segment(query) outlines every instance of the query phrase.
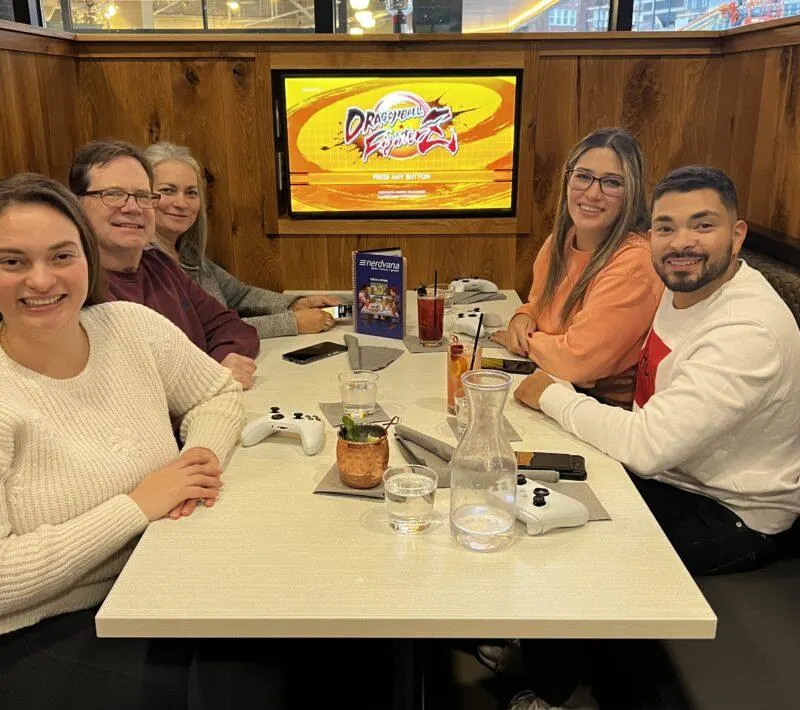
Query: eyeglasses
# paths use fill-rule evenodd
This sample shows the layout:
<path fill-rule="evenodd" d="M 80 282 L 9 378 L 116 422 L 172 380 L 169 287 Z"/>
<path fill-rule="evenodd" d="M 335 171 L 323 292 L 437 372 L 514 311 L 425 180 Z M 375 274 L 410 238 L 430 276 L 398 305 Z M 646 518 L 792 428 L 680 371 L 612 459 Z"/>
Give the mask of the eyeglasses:
<path fill-rule="evenodd" d="M 605 176 L 598 178 L 587 172 L 573 170 L 569 171 L 568 186 L 576 190 L 585 191 L 592 186 L 595 181 L 599 182 L 601 192 L 608 196 L 619 197 L 625 194 L 625 186 L 624 182 L 621 178 L 613 176 Z"/>
<path fill-rule="evenodd" d="M 127 205 L 129 199 L 133 198 L 138 206 L 143 209 L 154 209 L 157 205 L 161 197 L 160 193 L 147 192 L 129 193 L 121 190 L 113 189 L 82 192 L 82 196 L 99 196 L 103 204 L 110 207 L 122 207 Z"/>

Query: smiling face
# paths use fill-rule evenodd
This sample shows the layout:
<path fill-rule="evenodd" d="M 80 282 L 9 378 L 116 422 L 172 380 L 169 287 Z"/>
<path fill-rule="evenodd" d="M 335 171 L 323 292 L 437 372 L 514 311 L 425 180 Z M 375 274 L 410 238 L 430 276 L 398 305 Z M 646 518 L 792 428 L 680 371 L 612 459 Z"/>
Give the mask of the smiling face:
<path fill-rule="evenodd" d="M 13 204 L 0 215 L 0 314 L 9 333 L 57 331 L 75 322 L 88 294 L 89 270 L 77 227 L 64 214 L 46 204 Z"/>
<path fill-rule="evenodd" d="M 622 210 L 624 195 L 624 186 L 623 167 L 616 152 L 608 148 L 593 148 L 581 155 L 574 167 L 567 189 L 567 209 L 577 231 L 591 233 L 610 233 Z M 621 188 L 623 194 L 615 196 L 604 194 L 597 179 L 586 189 L 576 189 L 573 185 L 582 180 L 587 182 L 592 178 L 605 178 L 609 186 Z"/>
<path fill-rule="evenodd" d="M 157 231 L 160 236 L 167 239 L 173 243 L 191 227 L 196 221 L 201 207 L 200 192 L 197 176 L 194 169 L 182 161 L 176 160 L 169 160 L 154 166 L 154 190 L 162 195 L 155 213 Z"/>
<path fill-rule="evenodd" d="M 725 206 L 716 190 L 705 188 L 686 192 L 667 192 L 656 200 L 653 207 L 653 220 L 650 235 L 653 263 L 655 269 L 668 289 L 675 292 L 674 303 L 679 309 L 691 306 L 708 297 L 735 274 L 738 267 L 738 257 L 747 229 L 746 223 L 738 219 L 733 211 Z"/>
<path fill-rule="evenodd" d="M 141 253 L 147 244 L 153 239 L 155 232 L 154 209 L 142 209 L 133 198 L 129 198 L 122 207 L 111 207 L 106 205 L 98 195 L 80 197 L 82 207 L 96 233 L 101 254 Z M 130 193 L 151 193 L 151 187 L 148 175 L 141 163 L 128 155 L 114 159 L 103 165 L 94 165 L 89 171 L 89 183 L 87 191 L 115 189 Z"/>

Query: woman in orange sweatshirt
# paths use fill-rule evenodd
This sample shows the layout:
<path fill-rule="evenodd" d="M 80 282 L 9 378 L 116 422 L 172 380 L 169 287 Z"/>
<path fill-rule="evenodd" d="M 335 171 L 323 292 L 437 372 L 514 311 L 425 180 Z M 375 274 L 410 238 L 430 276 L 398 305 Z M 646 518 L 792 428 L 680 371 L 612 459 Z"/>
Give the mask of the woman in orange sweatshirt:
<path fill-rule="evenodd" d="M 644 193 L 644 162 L 638 141 L 625 129 L 598 129 L 576 144 L 564 166 L 554 229 L 537 256 L 533 268 L 533 282 L 527 303 L 518 308 L 507 329 L 492 336 L 513 352 L 527 356 L 541 368 L 606 402 L 627 405 L 632 401 L 638 355 L 654 317 L 663 286 L 652 265 L 649 241 L 646 235 L 649 222 Z"/>

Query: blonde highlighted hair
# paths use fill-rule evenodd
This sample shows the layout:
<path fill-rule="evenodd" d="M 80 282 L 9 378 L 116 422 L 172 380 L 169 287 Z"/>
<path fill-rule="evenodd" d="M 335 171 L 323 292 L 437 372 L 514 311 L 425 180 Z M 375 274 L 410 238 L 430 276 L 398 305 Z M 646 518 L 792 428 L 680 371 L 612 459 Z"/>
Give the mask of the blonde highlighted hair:
<path fill-rule="evenodd" d="M 535 306 L 536 312 L 540 313 L 550 305 L 558 287 L 565 277 L 567 265 L 568 236 L 574 224 L 568 210 L 568 183 L 571 172 L 585 153 L 596 148 L 606 148 L 612 150 L 620 160 L 625 188 L 620 214 L 612 226 L 608 238 L 595 250 L 566 300 L 560 314 L 561 324 L 566 324 L 573 313 L 582 303 L 591 281 L 611 260 L 631 232 L 638 233 L 644 237 L 650 224 L 644 189 L 644 160 L 639 143 L 631 133 L 621 128 L 604 128 L 596 130 L 585 137 L 575 146 L 563 167 L 560 194 L 552 236 L 552 245 L 546 281 L 541 296 Z"/>
<path fill-rule="evenodd" d="M 188 147 L 178 145 L 163 141 L 150 145 L 145 149 L 144 154 L 154 170 L 161 164 L 170 161 L 182 162 L 193 169 L 197 178 L 200 207 L 197 218 L 191 227 L 179 238 L 180 242 L 179 254 L 182 266 L 191 269 L 197 269 L 201 268 L 206 248 L 208 235 L 207 206 L 206 194 L 202 171 L 200 164 L 192 155 Z"/>

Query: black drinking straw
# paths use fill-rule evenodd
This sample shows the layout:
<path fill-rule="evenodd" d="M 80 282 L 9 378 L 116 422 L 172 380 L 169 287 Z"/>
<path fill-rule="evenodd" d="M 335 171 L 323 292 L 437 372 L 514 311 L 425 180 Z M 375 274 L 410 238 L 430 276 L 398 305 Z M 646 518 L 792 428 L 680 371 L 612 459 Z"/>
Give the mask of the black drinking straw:
<path fill-rule="evenodd" d="M 479 338 L 481 333 L 483 317 L 485 315 L 481 312 L 479 319 L 478 326 L 475 338 L 473 345 L 473 351 L 470 364 L 470 370 L 473 370 L 475 358 L 477 351 Z"/>
<path fill-rule="evenodd" d="M 435 270 L 434 281 L 434 293 L 433 312 L 433 316 L 434 330 L 438 329 L 437 328 L 437 316 L 436 302 L 438 286 L 438 270 Z"/>

